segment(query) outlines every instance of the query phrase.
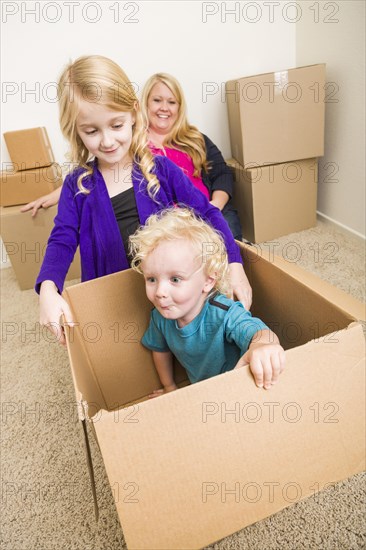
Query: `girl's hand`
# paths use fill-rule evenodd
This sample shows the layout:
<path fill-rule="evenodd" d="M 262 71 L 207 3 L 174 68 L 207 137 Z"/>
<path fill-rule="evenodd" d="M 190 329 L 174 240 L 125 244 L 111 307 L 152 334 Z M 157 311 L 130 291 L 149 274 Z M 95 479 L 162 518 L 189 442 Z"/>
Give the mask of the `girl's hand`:
<path fill-rule="evenodd" d="M 50 193 L 46 195 L 42 196 L 35 200 L 23 206 L 20 210 L 22 212 L 26 212 L 32 209 L 32 217 L 34 217 L 40 208 L 48 208 L 58 203 L 60 197 L 61 191 L 61 186 Z"/>
<path fill-rule="evenodd" d="M 70 308 L 68 304 L 60 294 L 59 294 L 55 285 L 52 281 L 44 281 L 41 286 L 40 295 L 40 324 L 47 327 L 50 332 L 54 334 L 58 340 L 60 344 L 65 345 L 66 343 L 63 327 L 61 326 L 60 317 L 64 315 L 67 323 L 72 326 L 74 325 Z"/>
<path fill-rule="evenodd" d="M 245 308 L 249 311 L 252 303 L 252 290 L 244 270 L 242 264 L 238 263 L 229 263 L 230 276 L 230 280 L 234 296 L 242 303 Z"/>

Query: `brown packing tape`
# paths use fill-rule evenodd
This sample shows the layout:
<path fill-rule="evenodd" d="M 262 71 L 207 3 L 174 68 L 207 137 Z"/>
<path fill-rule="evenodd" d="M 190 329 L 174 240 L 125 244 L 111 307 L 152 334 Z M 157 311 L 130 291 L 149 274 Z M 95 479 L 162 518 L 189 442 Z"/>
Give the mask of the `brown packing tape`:
<path fill-rule="evenodd" d="M 54 158 L 53 153 L 49 139 L 47 131 L 45 127 L 41 127 L 42 137 L 43 135 L 43 140 L 45 147 L 45 156 L 48 157 L 50 163 L 54 162 Z"/>

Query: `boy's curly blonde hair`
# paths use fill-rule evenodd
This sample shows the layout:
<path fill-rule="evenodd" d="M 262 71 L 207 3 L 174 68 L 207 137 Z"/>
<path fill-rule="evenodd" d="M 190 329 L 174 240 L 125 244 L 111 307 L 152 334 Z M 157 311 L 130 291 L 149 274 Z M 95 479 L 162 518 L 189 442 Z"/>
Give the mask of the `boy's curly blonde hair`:
<path fill-rule="evenodd" d="M 229 280 L 228 259 L 225 245 L 221 236 L 215 229 L 202 219 L 196 216 L 194 212 L 188 208 L 172 207 L 150 216 L 146 222 L 145 226 L 140 227 L 130 238 L 130 254 L 132 258 L 131 267 L 142 275 L 141 262 L 164 241 L 183 240 L 189 241 L 193 245 L 197 252 L 196 258 L 201 258 L 205 274 L 216 279 L 214 289 L 224 294 L 229 294 L 231 290 Z"/>

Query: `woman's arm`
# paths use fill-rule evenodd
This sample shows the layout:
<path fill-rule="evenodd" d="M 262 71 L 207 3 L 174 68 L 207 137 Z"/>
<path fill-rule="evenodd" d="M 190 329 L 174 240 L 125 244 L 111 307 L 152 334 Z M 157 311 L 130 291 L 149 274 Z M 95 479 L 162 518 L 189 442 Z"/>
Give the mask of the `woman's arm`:
<path fill-rule="evenodd" d="M 32 210 L 32 217 L 34 217 L 40 208 L 48 208 L 58 203 L 59 202 L 62 188 L 61 186 L 48 194 L 40 197 L 37 199 L 23 206 L 19 211 L 24 212 Z"/>
<path fill-rule="evenodd" d="M 205 142 L 208 167 L 208 171 L 203 171 L 202 175 L 204 183 L 209 187 L 212 198 L 215 202 L 212 201 L 215 205 L 219 207 L 216 203 L 216 192 L 220 191 L 226 194 L 221 196 L 220 204 L 222 204 L 222 198 L 226 196 L 226 201 L 222 206 L 221 210 L 232 196 L 233 192 L 233 185 L 234 185 L 232 172 L 230 168 L 226 163 L 220 151 L 214 143 L 206 136 L 202 133 Z"/>
<path fill-rule="evenodd" d="M 223 210 L 223 209 L 227 203 L 230 197 L 229 196 L 225 191 L 217 190 L 212 193 L 211 201 L 209 202 L 221 210 Z"/>

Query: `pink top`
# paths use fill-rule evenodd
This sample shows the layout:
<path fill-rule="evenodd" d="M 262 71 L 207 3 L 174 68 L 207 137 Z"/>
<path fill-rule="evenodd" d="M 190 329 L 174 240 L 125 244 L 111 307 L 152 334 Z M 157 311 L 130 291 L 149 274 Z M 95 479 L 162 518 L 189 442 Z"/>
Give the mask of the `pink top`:
<path fill-rule="evenodd" d="M 205 185 L 200 177 L 194 176 L 194 165 L 192 160 L 188 153 L 169 147 L 159 148 L 150 142 L 149 145 L 151 152 L 155 155 L 160 155 L 165 156 L 168 158 L 183 170 L 183 171 L 189 178 L 195 187 L 198 189 L 210 200 L 209 191 Z"/>

